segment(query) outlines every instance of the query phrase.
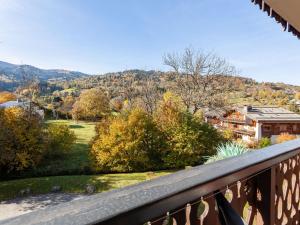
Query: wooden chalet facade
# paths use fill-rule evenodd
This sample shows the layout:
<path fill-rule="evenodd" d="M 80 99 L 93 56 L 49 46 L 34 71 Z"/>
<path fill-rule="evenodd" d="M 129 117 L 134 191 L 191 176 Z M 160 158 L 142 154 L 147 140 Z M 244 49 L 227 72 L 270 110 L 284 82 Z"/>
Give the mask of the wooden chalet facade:
<path fill-rule="evenodd" d="M 244 106 L 246 107 L 232 109 L 218 115 L 217 117 L 216 113 L 211 114 L 209 113 L 206 114 L 206 121 L 212 124 L 217 128 L 222 130 L 226 130 L 228 129 L 233 131 L 236 137 L 248 142 L 258 141 L 263 137 L 271 138 L 272 141 L 275 142 L 276 137 L 282 133 L 287 133 L 295 135 L 300 135 L 300 115 L 294 113 L 282 108 L 276 107 L 260 107 Z"/>

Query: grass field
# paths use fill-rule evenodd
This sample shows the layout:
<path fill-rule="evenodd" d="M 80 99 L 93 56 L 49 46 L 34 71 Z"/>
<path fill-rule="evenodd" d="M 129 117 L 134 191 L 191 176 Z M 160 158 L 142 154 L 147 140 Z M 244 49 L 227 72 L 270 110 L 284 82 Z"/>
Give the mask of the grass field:
<path fill-rule="evenodd" d="M 100 192 L 122 187 L 133 184 L 153 178 L 171 173 L 170 171 L 135 173 L 112 174 L 94 175 L 84 175 L 90 167 L 90 162 L 88 154 L 89 150 L 89 143 L 95 134 L 95 123 L 83 122 L 79 122 L 77 123 L 70 120 L 49 120 L 45 123 L 52 124 L 63 124 L 68 125 L 70 129 L 74 131 L 77 138 L 76 144 L 73 147 L 72 151 L 65 156 L 61 158 L 47 162 L 43 162 L 42 165 L 27 173 L 22 175 L 24 177 L 34 177 L 31 178 L 12 180 L 0 182 L 0 200 L 6 200 L 18 197 L 21 189 L 31 188 L 31 195 L 50 193 L 52 186 L 61 186 L 62 192 L 69 193 L 84 193 L 86 184 L 94 184 L 97 192 Z"/>
<path fill-rule="evenodd" d="M 126 186 L 134 184 L 157 177 L 169 174 L 171 173 L 167 171 L 163 171 L 161 172 L 130 173 L 118 174 L 90 175 L 68 176 L 57 176 L 49 177 L 31 178 L 0 182 L 0 201 L 2 201 L 18 197 L 21 190 L 27 188 L 31 188 L 31 195 L 50 193 L 52 187 L 58 185 L 62 187 L 62 192 L 69 193 L 85 193 L 85 186 L 88 184 L 93 184 L 96 188 L 96 192 L 101 192 Z"/>

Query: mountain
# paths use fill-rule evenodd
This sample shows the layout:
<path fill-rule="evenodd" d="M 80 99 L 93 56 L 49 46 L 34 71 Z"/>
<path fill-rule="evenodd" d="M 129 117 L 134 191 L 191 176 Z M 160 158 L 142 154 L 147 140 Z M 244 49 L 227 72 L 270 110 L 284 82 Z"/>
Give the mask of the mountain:
<path fill-rule="evenodd" d="M 71 80 L 77 78 L 88 76 L 88 74 L 83 73 L 75 71 L 64 70 L 58 69 L 42 69 L 29 65 L 17 65 L 5 62 L 0 61 L 0 88 L 11 88 L 15 86 L 22 80 L 24 76 L 30 76 L 40 80 L 40 81 L 57 80 L 66 80 L 64 81 Z"/>

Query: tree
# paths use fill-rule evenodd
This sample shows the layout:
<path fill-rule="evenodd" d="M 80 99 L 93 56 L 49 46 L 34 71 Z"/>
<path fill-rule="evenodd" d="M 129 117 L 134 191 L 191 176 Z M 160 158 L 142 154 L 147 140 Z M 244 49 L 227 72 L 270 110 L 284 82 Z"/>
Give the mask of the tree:
<path fill-rule="evenodd" d="M 0 104 L 8 101 L 12 101 L 16 100 L 16 96 L 12 93 L 11 92 L 3 91 L 4 92 L 0 92 Z"/>
<path fill-rule="evenodd" d="M 75 98 L 73 96 L 69 95 L 67 96 L 63 99 L 61 104 L 58 108 L 57 110 L 64 115 L 65 115 L 65 116 L 68 120 L 70 115 L 71 115 L 74 103 L 75 103 Z"/>
<path fill-rule="evenodd" d="M 117 112 L 121 112 L 121 109 L 122 111 L 124 105 L 122 104 L 124 104 L 122 100 L 119 98 L 114 98 L 116 99 L 112 99 L 110 102 L 110 106 L 111 105 L 113 111 Z"/>
<path fill-rule="evenodd" d="M 300 92 L 297 92 L 295 95 L 295 99 L 298 100 L 300 100 Z"/>
<path fill-rule="evenodd" d="M 9 108 L 7 109 L 0 109 L 0 170 L 4 172 L 18 171 L 23 170 L 27 168 L 36 166 L 41 160 L 45 149 L 44 140 L 44 134 L 42 124 L 39 116 L 29 111 L 24 110 L 20 108 Z"/>
<path fill-rule="evenodd" d="M 155 112 L 156 108 L 158 102 L 161 97 L 161 92 L 159 89 L 158 85 L 151 79 L 147 79 L 140 89 L 139 94 L 141 101 L 141 107 L 145 109 L 149 114 L 153 114 Z"/>
<path fill-rule="evenodd" d="M 60 157 L 67 153 L 71 150 L 76 139 L 75 133 L 69 129 L 70 128 L 66 125 L 49 124 L 47 128 L 46 133 L 47 141 L 46 146 L 47 144 L 47 149 L 45 153 L 45 157 L 49 159 L 50 158 Z"/>
<path fill-rule="evenodd" d="M 228 75 L 235 75 L 235 69 L 227 63 L 224 59 L 212 54 L 206 54 L 201 52 L 197 52 L 190 48 L 186 48 L 183 54 L 167 54 L 164 58 L 164 63 L 173 69 L 173 74 L 175 81 L 175 93 L 179 95 L 188 109 L 194 114 L 201 108 L 219 108 L 224 106 L 225 102 L 225 93 L 234 89 L 235 84 L 229 82 Z"/>
<path fill-rule="evenodd" d="M 39 95 L 40 91 L 40 83 L 39 78 L 31 74 L 26 71 L 26 65 L 22 65 L 20 66 L 21 78 L 21 83 L 19 87 L 17 88 L 16 92 L 20 95 L 28 99 L 29 99 L 30 102 L 34 101 L 37 96 Z"/>
<path fill-rule="evenodd" d="M 192 166 L 200 164 L 204 162 L 204 156 L 209 156 L 214 154 L 219 143 L 222 143 L 223 139 L 216 129 L 211 126 L 189 112 L 180 98 L 172 93 L 169 92 L 164 95 L 164 98 L 155 114 L 156 122 L 165 134 L 167 139 L 168 150 L 163 153 L 163 161 L 168 168 L 182 168 L 186 166 Z"/>
<path fill-rule="evenodd" d="M 80 119 L 95 120 L 104 116 L 109 112 L 109 99 L 106 93 L 102 90 L 97 88 L 93 88 L 93 89 L 86 90 L 81 93 L 78 100 L 77 100 L 73 106 L 72 115 L 74 119 Z"/>
<path fill-rule="evenodd" d="M 102 171 L 116 171 L 120 172 L 143 171 L 151 169 L 159 169 L 162 167 L 161 154 L 165 149 L 165 142 L 163 134 L 157 127 L 151 117 L 146 112 L 141 109 L 136 108 L 126 112 L 124 112 L 116 117 L 112 117 L 101 122 L 97 129 L 97 135 L 93 143 L 91 150 L 91 154 L 94 159 L 96 167 Z"/>

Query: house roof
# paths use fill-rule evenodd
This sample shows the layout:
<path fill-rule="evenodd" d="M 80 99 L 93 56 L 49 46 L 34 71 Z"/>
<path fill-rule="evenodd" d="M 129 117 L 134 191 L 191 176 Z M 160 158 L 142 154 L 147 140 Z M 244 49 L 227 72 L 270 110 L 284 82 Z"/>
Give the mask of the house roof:
<path fill-rule="evenodd" d="M 258 4 L 261 10 L 267 13 L 270 17 L 274 18 L 277 22 L 281 24 L 285 30 L 292 33 L 300 39 L 300 1 L 298 0 L 251 0 L 254 4 Z"/>
<path fill-rule="evenodd" d="M 240 108 L 237 110 L 246 115 L 246 117 L 256 121 L 268 121 L 272 122 L 273 121 L 295 121 L 300 122 L 300 115 L 280 107 L 265 107 L 253 106 L 246 111 L 245 108 Z"/>
<path fill-rule="evenodd" d="M 10 101 L 0 104 L 0 108 L 4 108 L 17 107 L 21 107 L 25 106 L 25 103 L 24 102 L 14 101 Z"/>
<path fill-rule="evenodd" d="M 206 116 L 204 117 L 215 118 L 219 118 L 223 117 L 223 115 L 227 112 L 224 110 L 209 110 L 211 111 L 206 111 L 204 115 Z"/>
<path fill-rule="evenodd" d="M 230 107 L 232 106 L 227 106 L 226 108 L 226 106 L 222 108 L 217 108 L 213 109 L 207 108 L 204 109 L 204 115 L 205 117 L 214 118 L 219 118 L 223 117 L 226 113 L 235 109 L 235 108 Z"/>

